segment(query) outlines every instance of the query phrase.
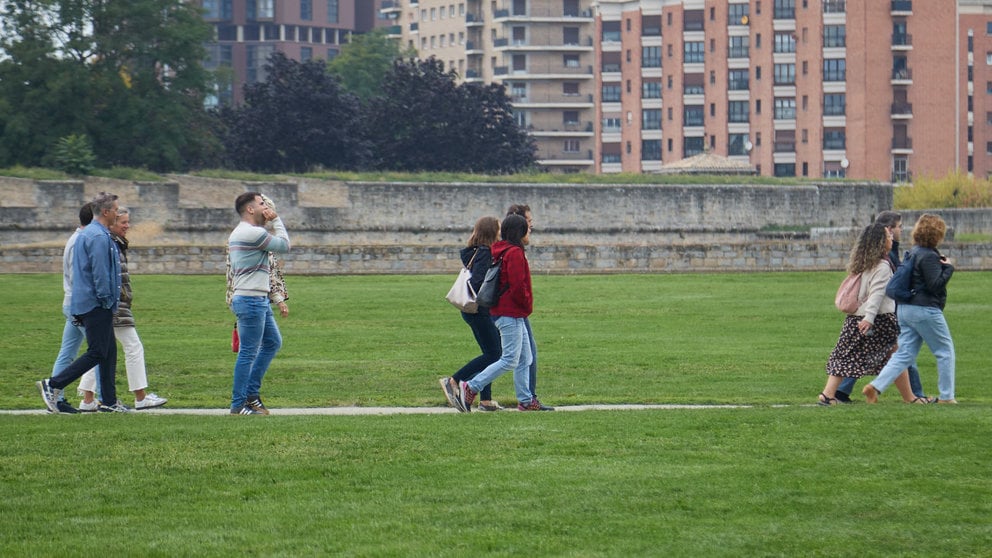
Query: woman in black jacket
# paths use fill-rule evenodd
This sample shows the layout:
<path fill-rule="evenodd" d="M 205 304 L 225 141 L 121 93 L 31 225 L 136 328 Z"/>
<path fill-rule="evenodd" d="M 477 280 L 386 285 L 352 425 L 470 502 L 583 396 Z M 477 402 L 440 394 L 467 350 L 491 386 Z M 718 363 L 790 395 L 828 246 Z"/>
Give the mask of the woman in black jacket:
<path fill-rule="evenodd" d="M 875 380 L 862 390 L 870 404 L 876 402 L 880 393 L 885 390 L 900 373 L 915 362 L 924 341 L 936 358 L 938 374 L 939 403 L 955 403 L 955 352 L 953 342 L 943 312 L 947 296 L 946 287 L 955 269 L 944 255 L 939 254 L 937 247 L 944 238 L 946 231 L 946 224 L 938 215 L 922 214 L 914 227 L 912 236 L 915 246 L 909 257 L 915 260 L 910 287 L 914 294 L 909 302 L 898 304 L 897 314 L 900 331 L 897 350 Z"/>
<path fill-rule="evenodd" d="M 482 353 L 470 361 L 451 377 L 446 377 L 439 380 L 446 397 L 453 407 L 458 408 L 456 401 L 458 382 L 469 380 L 501 357 L 502 348 L 499 332 L 490 315 L 488 308 L 480 306 L 475 314 L 462 312 L 462 318 L 470 327 Z M 492 262 L 490 248 L 499 238 L 500 222 L 494 217 L 482 217 L 476 223 L 466 247 L 461 250 L 460 255 L 463 264 L 471 269 L 470 285 L 476 293 L 479 289 Z M 490 386 L 486 385 L 480 392 L 479 411 L 497 411 L 503 409 L 498 403 L 492 400 Z"/>

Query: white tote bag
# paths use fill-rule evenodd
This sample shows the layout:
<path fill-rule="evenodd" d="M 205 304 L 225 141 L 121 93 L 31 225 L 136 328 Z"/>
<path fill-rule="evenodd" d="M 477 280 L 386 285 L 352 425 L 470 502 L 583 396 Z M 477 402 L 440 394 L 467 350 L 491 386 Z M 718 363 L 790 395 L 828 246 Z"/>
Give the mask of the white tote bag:
<path fill-rule="evenodd" d="M 478 248 L 470 260 L 469 264 L 461 269 L 454 283 L 445 298 L 453 305 L 463 312 L 471 314 L 477 313 L 476 293 L 471 286 L 470 281 L 472 275 L 471 266 L 478 251 Z"/>

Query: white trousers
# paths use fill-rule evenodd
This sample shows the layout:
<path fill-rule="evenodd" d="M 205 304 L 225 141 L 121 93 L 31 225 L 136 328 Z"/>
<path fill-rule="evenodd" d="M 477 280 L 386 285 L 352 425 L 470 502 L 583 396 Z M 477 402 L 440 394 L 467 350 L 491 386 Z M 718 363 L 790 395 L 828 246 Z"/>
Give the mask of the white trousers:
<path fill-rule="evenodd" d="M 114 327 L 116 340 L 122 345 L 125 357 L 125 365 L 128 382 L 128 391 L 134 392 L 148 387 L 143 348 L 135 327 Z M 83 391 L 96 391 L 96 378 L 95 369 L 91 369 L 82 376 L 78 390 Z"/>

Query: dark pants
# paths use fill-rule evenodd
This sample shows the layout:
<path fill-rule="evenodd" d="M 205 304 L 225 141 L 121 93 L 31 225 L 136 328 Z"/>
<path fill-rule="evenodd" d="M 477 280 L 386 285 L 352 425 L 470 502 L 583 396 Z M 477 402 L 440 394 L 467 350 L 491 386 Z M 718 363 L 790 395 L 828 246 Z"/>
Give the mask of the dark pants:
<path fill-rule="evenodd" d="M 463 320 L 469 325 L 478 344 L 483 353 L 470 361 L 454 374 L 453 378 L 458 381 L 468 381 L 490 365 L 501 358 L 502 347 L 499 332 L 489 314 L 470 314 L 462 313 Z M 488 384 L 480 391 L 480 400 L 491 400 L 491 388 Z"/>
<path fill-rule="evenodd" d="M 85 314 L 76 317 L 82 322 L 87 340 L 87 351 L 50 379 L 50 386 L 62 390 L 95 366 L 99 365 L 99 385 L 102 392 L 102 402 L 108 406 L 117 403 L 115 384 L 117 349 L 113 325 L 113 314 L 111 310 L 98 307 Z"/>

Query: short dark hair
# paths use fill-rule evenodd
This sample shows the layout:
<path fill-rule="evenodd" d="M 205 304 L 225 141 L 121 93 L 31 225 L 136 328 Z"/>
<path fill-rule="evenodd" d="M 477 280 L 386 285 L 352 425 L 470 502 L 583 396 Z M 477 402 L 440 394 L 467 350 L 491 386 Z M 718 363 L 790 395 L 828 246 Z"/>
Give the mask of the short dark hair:
<path fill-rule="evenodd" d="M 526 213 L 531 212 L 529 205 L 519 204 L 511 205 L 507 211 L 507 216 L 512 215 L 518 215 L 526 218 Z"/>
<path fill-rule="evenodd" d="M 523 216 L 516 214 L 510 214 L 503 220 L 500 231 L 501 238 L 505 241 L 518 246 L 523 247 L 523 238 L 529 233 L 529 227 L 527 221 Z"/>
<path fill-rule="evenodd" d="M 882 211 L 875 217 L 875 223 L 878 223 L 886 227 L 892 228 L 901 223 L 902 217 L 900 213 L 893 211 Z"/>
<path fill-rule="evenodd" d="M 256 197 L 261 196 L 260 192 L 245 192 L 237 197 L 235 201 L 235 208 L 238 215 L 242 215 L 246 207 L 251 203 L 255 201 Z"/>
<path fill-rule="evenodd" d="M 79 219 L 80 225 L 84 227 L 90 224 L 94 217 L 92 203 L 88 203 L 83 205 L 80 209 L 79 214 Z"/>

